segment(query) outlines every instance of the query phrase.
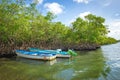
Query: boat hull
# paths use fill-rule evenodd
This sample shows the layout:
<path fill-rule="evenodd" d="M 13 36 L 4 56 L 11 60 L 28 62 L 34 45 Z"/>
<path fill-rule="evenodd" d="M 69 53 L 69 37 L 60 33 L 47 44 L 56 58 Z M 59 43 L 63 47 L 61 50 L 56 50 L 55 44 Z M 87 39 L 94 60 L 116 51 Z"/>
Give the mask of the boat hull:
<path fill-rule="evenodd" d="M 43 60 L 52 60 L 56 59 L 56 55 L 50 56 L 46 56 L 42 55 L 44 56 L 36 55 L 23 54 L 19 52 L 16 52 L 17 56 L 30 59 Z"/>

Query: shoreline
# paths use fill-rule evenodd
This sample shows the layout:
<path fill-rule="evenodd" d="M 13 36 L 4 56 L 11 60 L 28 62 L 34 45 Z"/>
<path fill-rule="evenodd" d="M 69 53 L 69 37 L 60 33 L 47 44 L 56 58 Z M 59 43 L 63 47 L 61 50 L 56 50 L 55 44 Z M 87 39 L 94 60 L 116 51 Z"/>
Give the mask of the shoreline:
<path fill-rule="evenodd" d="M 95 50 L 101 47 L 100 45 L 96 44 L 87 44 L 89 43 L 85 44 L 74 45 L 64 46 L 66 45 L 60 46 L 50 45 L 49 47 L 46 45 L 42 46 L 44 45 L 38 47 L 37 45 L 33 46 L 23 45 L 25 46 L 18 46 L 20 47 L 16 46 L 8 46 L 8 44 L 6 48 L 6 46 L 1 47 L 0 50 L 0 58 L 4 57 L 9 58 L 15 56 L 16 56 L 15 49 L 21 49 L 26 50 L 30 47 L 34 47 L 44 49 L 54 49 L 52 50 L 58 49 L 62 49 L 64 51 L 68 51 L 66 50 L 71 49 L 77 51 L 88 51 Z"/>

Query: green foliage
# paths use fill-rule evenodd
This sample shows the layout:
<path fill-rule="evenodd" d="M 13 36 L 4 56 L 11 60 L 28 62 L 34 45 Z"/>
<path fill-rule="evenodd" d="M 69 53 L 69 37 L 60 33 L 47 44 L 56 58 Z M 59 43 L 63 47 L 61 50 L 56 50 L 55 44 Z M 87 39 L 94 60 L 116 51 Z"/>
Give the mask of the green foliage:
<path fill-rule="evenodd" d="M 106 37 L 102 38 L 100 41 L 99 39 L 99 44 L 104 45 L 105 44 L 109 44 L 116 43 L 118 41 L 116 39 L 109 37 Z"/>
<path fill-rule="evenodd" d="M 45 17 L 46 20 L 51 21 L 56 17 L 53 13 L 50 12 L 49 11 Z"/>
<path fill-rule="evenodd" d="M 72 23 L 73 31 L 74 32 L 76 36 L 76 40 L 80 43 L 85 43 L 83 42 L 87 43 L 85 42 L 90 43 L 98 43 L 96 44 L 101 43 L 99 44 L 104 43 L 106 43 L 103 38 L 106 38 L 106 34 L 108 33 L 106 26 L 104 25 L 105 19 L 104 18 L 95 16 L 95 15 L 90 14 L 84 17 L 86 18 L 84 20 L 80 18 L 77 18 L 75 22 Z"/>
<path fill-rule="evenodd" d="M 111 38 L 107 38 L 106 35 L 108 32 L 106 26 L 104 25 L 105 19 L 101 17 L 100 17 L 90 14 L 86 16 L 85 15 L 85 19 L 77 18 L 75 22 L 73 22 L 71 27 L 66 26 L 60 22 L 52 22 L 52 21 L 56 16 L 49 12 L 48 12 L 46 16 L 43 16 L 36 8 L 36 4 L 34 3 L 29 4 L 29 6 L 24 6 L 27 5 L 25 1 L 27 0 L 3 0 L 1 1 L 0 2 L 0 38 L 1 42 L 3 42 L 9 44 L 13 43 L 16 44 L 27 42 L 27 43 L 32 42 L 32 43 L 41 42 L 48 44 L 57 44 L 66 45 L 84 43 L 95 43 L 100 44 L 113 43 L 115 40 Z"/>

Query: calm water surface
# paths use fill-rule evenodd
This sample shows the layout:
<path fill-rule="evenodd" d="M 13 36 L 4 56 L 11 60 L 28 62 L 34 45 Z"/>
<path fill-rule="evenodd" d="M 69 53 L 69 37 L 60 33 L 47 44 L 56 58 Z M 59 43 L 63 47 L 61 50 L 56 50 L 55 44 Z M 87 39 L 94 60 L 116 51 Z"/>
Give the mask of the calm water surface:
<path fill-rule="evenodd" d="M 39 61 L 26 59 L 17 57 L 15 58 L 9 59 L 1 58 L 0 61 L 0 80 L 120 80 L 120 43 L 116 43 L 118 44 L 115 44 L 103 46 L 99 49 L 94 51 L 84 51 L 78 52 L 78 56 L 74 57 L 70 59 L 64 59 L 58 58 L 52 61 Z"/>

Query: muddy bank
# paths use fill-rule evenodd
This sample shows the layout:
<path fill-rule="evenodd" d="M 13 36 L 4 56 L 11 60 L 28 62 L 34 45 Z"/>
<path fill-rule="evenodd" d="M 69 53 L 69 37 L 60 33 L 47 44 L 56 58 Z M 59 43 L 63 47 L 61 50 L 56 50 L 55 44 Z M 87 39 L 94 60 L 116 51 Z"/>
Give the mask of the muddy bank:
<path fill-rule="evenodd" d="M 54 47 L 52 48 L 55 49 L 59 49 L 59 48 L 65 51 L 68 51 L 66 50 L 70 49 L 77 51 L 88 50 L 97 50 L 95 49 L 100 48 L 100 45 L 94 44 L 89 44 L 85 43 L 87 44 L 79 44 L 66 46 Z"/>
<path fill-rule="evenodd" d="M 66 46 L 60 47 L 60 49 L 67 51 L 69 49 L 71 49 L 76 51 L 89 50 L 87 51 L 92 50 L 97 50 L 95 49 L 100 48 L 100 45 L 96 44 L 92 44 L 87 43 L 83 44 L 79 44 Z M 55 49 L 55 48 L 54 47 L 54 49 Z"/>
<path fill-rule="evenodd" d="M 78 44 L 74 45 L 75 44 L 66 45 L 62 45 L 58 44 L 54 45 L 55 44 L 48 44 L 50 45 L 46 44 L 47 45 L 39 44 L 31 44 L 33 45 L 28 44 L 24 44 L 17 46 L 19 45 L 2 45 L 4 44 L 0 45 L 0 57 L 9 57 L 16 56 L 15 51 L 17 49 L 22 49 L 26 50 L 30 47 L 34 47 L 42 49 L 55 49 L 53 50 L 57 49 L 61 49 L 65 51 L 67 51 L 69 49 L 76 50 L 74 51 L 88 50 L 97 50 L 95 49 L 100 48 L 100 45 L 96 44 L 91 44 L 86 43 L 82 44 Z"/>
<path fill-rule="evenodd" d="M 14 49 L 15 51 L 15 47 L 14 46 L 6 45 L 2 45 L 4 44 L 0 45 L 0 58 L 3 57 L 7 57 L 7 58 L 11 57 L 16 56 Z"/>

